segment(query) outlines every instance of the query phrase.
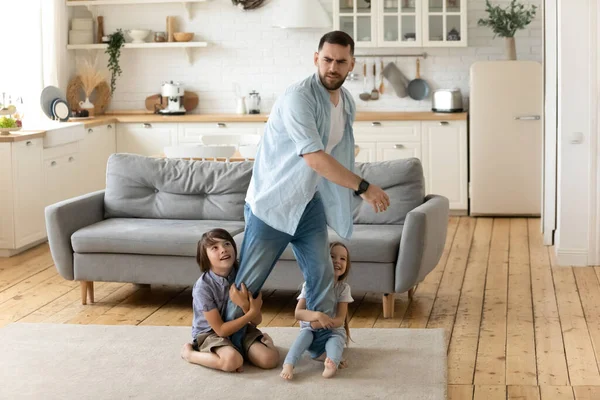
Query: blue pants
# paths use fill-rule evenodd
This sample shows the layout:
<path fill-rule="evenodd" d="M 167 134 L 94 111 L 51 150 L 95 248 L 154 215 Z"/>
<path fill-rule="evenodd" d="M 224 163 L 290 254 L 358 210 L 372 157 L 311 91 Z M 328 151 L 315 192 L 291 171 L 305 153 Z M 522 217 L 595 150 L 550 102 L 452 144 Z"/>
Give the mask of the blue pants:
<path fill-rule="evenodd" d="M 294 366 L 305 351 L 309 351 L 311 357 L 315 358 L 324 353 L 338 366 L 342 358 L 346 338 L 344 333 L 337 330 L 330 330 L 322 329 L 314 331 L 310 329 L 301 329 L 297 338 L 291 347 L 284 361 L 284 364 L 290 364 Z"/>
<path fill-rule="evenodd" d="M 235 282 L 238 289 L 243 282 L 250 292 L 256 297 L 272 270 L 275 264 L 290 242 L 293 247 L 293 251 L 304 277 L 306 284 L 306 309 L 323 312 L 330 316 L 334 316 L 335 298 L 333 289 L 334 281 L 333 268 L 330 255 L 325 211 L 318 192 L 307 205 L 300 220 L 297 228 L 293 236 L 274 229 L 255 216 L 252 212 L 249 205 L 245 204 L 245 219 L 246 223 L 244 239 L 239 253 L 240 265 Z M 243 311 L 229 300 L 227 305 L 226 320 L 230 321 L 241 316 Z M 245 331 L 245 326 L 230 338 L 239 351 Z"/>

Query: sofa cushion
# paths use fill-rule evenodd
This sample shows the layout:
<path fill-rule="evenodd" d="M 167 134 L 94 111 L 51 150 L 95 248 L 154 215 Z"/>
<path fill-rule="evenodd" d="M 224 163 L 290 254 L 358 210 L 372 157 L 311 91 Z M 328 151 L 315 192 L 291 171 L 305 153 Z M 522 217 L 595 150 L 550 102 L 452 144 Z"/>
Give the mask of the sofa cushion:
<path fill-rule="evenodd" d="M 403 225 L 354 225 L 354 233 L 348 245 L 349 250 L 352 261 L 363 262 L 396 263 L 397 259 L 401 235 L 403 229 Z M 280 258 L 282 260 L 296 260 L 292 250 L 292 244 L 287 246 Z M 329 242 L 338 241 L 345 242 L 330 228 L 328 228 Z M 244 233 L 244 231 L 234 236 L 238 249 L 241 249 Z"/>
<path fill-rule="evenodd" d="M 407 213 L 424 202 L 425 188 L 422 164 L 418 158 L 403 159 L 379 162 L 363 163 L 356 163 L 354 172 L 366 180 L 383 188 L 390 198 L 390 206 L 385 212 L 375 213 L 371 205 L 365 202 L 358 196 L 353 196 L 353 216 L 355 224 L 403 224 Z"/>
<path fill-rule="evenodd" d="M 243 210 L 246 192 L 252 175 L 252 162 L 240 162 L 232 163 L 193 161 L 177 159 L 155 158 L 129 154 L 112 154 L 108 161 L 106 187 L 104 200 L 105 218 L 129 217 L 146 218 L 202 220 L 232 220 L 243 221 Z"/>
<path fill-rule="evenodd" d="M 223 228 L 230 232 L 232 236 L 244 230 L 244 223 L 240 221 L 190 220 L 146 219 L 129 218 L 125 219 L 115 218 L 104 220 L 76 231 L 71 238 L 73 248 L 76 253 L 120 253 L 153 255 L 196 256 L 197 244 L 204 232 L 215 228 Z"/>

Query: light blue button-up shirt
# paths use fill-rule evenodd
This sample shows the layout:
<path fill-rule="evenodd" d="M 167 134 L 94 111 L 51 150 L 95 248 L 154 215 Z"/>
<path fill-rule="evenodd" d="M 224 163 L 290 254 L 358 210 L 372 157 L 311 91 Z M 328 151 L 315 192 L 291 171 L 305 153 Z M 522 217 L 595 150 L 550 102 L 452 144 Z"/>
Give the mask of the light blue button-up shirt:
<path fill-rule="evenodd" d="M 291 235 L 294 234 L 306 206 L 313 196 L 316 188 L 321 196 L 324 206 L 328 225 L 341 237 L 347 239 L 351 238 L 353 226 L 352 205 L 352 190 L 333 183 L 319 176 L 304 160 L 301 155 L 325 149 L 329 138 L 331 114 L 330 95 L 316 73 L 308 78 L 291 86 L 279 97 L 274 105 L 268 121 L 258 150 L 246 199 L 254 215 L 273 228 Z M 352 127 L 355 117 L 355 105 L 351 95 L 345 88 L 340 88 L 343 99 L 345 118 L 345 127 L 342 139 L 330 154 L 347 169 L 354 171 L 354 140 Z"/>

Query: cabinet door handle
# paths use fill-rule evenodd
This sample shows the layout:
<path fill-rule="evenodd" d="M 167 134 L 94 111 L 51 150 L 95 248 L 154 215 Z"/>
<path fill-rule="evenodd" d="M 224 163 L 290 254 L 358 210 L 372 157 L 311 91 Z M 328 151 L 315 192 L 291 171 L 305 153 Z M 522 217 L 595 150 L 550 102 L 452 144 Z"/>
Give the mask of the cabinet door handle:
<path fill-rule="evenodd" d="M 375 127 L 380 127 L 382 125 L 381 122 L 375 121 L 373 123 L 372 121 L 372 126 Z"/>
<path fill-rule="evenodd" d="M 50 166 L 54 167 L 55 165 L 56 167 L 57 163 L 56 161 L 52 161 L 50 164 Z"/>
<path fill-rule="evenodd" d="M 89 128 L 87 132 L 89 133 L 87 134 L 92 134 L 93 133 L 93 129 Z"/>
<path fill-rule="evenodd" d="M 31 146 L 33 144 L 32 141 L 27 141 L 26 144 L 26 146 Z"/>
<path fill-rule="evenodd" d="M 439 124 L 443 126 L 449 125 L 449 122 L 447 121 L 440 121 Z"/>
<path fill-rule="evenodd" d="M 538 115 L 530 115 L 528 116 L 520 116 L 513 118 L 516 120 L 540 120 L 541 117 Z"/>
<path fill-rule="evenodd" d="M 400 149 L 404 148 L 404 145 L 402 144 L 395 144 L 394 147 L 396 149 Z"/>
<path fill-rule="evenodd" d="M 112 129 L 112 125 L 109 124 L 107 127 L 108 129 Z"/>
<path fill-rule="evenodd" d="M 73 162 L 75 160 L 74 157 L 70 156 L 72 157 L 69 157 L 68 161 L 71 162 Z"/>
<path fill-rule="evenodd" d="M 221 122 L 219 122 L 218 124 L 217 122 L 217 127 L 220 128 L 225 128 L 226 126 L 226 124 Z"/>
<path fill-rule="evenodd" d="M 145 128 L 151 128 L 152 126 L 152 125 L 148 123 L 144 123 L 143 126 Z"/>

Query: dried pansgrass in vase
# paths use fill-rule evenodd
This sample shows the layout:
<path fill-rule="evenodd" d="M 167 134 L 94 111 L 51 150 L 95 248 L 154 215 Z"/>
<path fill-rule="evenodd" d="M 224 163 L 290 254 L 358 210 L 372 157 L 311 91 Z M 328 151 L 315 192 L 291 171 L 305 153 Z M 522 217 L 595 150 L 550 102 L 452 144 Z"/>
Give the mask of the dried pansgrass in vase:
<path fill-rule="evenodd" d="M 78 58 L 77 63 L 77 71 L 87 100 L 89 98 L 92 92 L 101 82 L 105 81 L 108 75 L 105 71 L 97 68 L 98 60 L 97 54 L 93 59 L 90 57 L 86 57 Z"/>

